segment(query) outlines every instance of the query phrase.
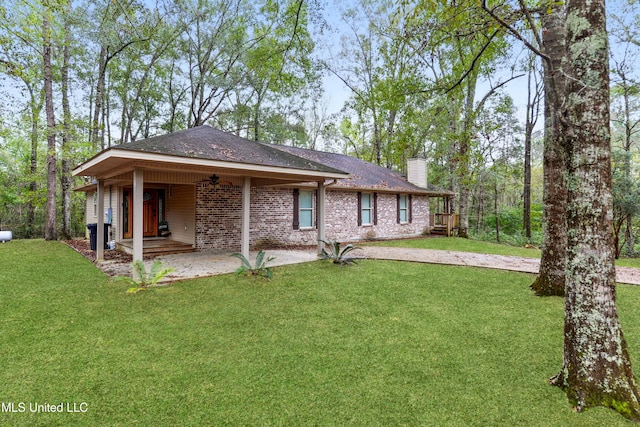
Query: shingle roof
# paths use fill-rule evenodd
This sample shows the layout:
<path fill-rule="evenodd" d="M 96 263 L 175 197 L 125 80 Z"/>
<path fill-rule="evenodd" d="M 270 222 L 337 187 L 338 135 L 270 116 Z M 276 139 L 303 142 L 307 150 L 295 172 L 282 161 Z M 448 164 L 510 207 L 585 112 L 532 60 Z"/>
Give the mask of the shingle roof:
<path fill-rule="evenodd" d="M 404 176 L 391 170 L 351 156 L 286 146 L 261 143 L 254 141 L 204 125 L 113 147 L 110 150 L 135 151 L 160 154 L 185 158 L 190 158 L 297 169 L 318 172 L 350 174 L 349 178 L 339 179 L 336 186 L 345 188 L 429 194 L 448 194 L 449 192 L 428 184 L 425 189 L 408 182 Z"/>
<path fill-rule="evenodd" d="M 238 163 L 280 167 L 322 172 L 328 172 L 345 173 L 340 170 L 327 165 L 274 148 L 274 146 L 254 141 L 221 131 L 205 125 L 117 146 L 111 149 L 147 152 L 182 157 L 233 162 Z"/>
<path fill-rule="evenodd" d="M 354 157 L 335 153 L 331 153 L 312 150 L 288 146 L 272 145 L 279 150 L 285 151 L 291 154 L 344 171 L 350 174 L 350 178 L 338 180 L 338 186 L 342 187 L 358 189 L 372 189 L 384 191 L 422 193 L 450 193 L 427 183 L 427 188 L 421 188 L 407 181 L 404 176 L 391 170 Z"/>

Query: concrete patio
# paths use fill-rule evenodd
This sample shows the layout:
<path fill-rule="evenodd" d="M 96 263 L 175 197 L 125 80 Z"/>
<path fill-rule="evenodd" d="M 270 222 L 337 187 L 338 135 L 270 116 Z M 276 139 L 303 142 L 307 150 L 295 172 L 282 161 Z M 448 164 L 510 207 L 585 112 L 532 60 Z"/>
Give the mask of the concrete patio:
<path fill-rule="evenodd" d="M 176 269 L 161 282 L 167 282 L 232 273 L 241 265 L 240 260 L 230 255 L 234 252 L 226 251 L 219 251 L 215 252 L 197 252 L 157 256 L 152 259 L 144 260 L 148 272 L 155 260 L 162 262 L 164 266 Z M 314 248 L 306 250 L 265 250 L 266 256 L 276 257 L 267 264 L 270 267 L 314 261 L 318 260 L 317 250 Z M 110 276 L 131 276 L 131 262 L 105 261 L 96 265 Z M 253 264 L 257 255 L 258 251 L 250 251 L 249 260 Z"/>

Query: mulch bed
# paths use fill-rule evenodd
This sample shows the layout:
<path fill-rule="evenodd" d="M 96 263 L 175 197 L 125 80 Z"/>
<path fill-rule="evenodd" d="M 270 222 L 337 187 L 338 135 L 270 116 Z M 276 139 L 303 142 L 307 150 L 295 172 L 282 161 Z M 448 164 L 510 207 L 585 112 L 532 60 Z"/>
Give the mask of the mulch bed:
<path fill-rule="evenodd" d="M 65 240 L 63 242 L 92 262 L 96 262 L 96 252 L 90 249 L 90 241 L 85 239 L 75 239 L 73 240 Z M 132 255 L 120 251 L 105 249 L 104 252 L 104 260 L 108 261 L 126 263 L 132 263 Z"/>

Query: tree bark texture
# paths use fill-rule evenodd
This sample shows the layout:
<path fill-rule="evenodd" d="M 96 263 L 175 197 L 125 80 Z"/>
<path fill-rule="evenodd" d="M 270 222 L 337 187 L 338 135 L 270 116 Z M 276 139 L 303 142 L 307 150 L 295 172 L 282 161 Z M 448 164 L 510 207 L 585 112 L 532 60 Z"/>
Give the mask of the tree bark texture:
<path fill-rule="evenodd" d="M 625 132 L 624 149 L 626 153 L 624 167 L 625 178 L 628 180 L 632 179 L 631 176 L 631 148 L 633 143 L 632 130 L 632 119 L 631 114 L 632 108 L 630 104 L 630 95 L 631 89 L 623 72 L 621 72 L 623 80 L 624 94 Z M 635 242 L 633 229 L 634 215 L 630 213 L 626 220 L 625 239 L 628 253 L 632 256 L 635 252 Z"/>
<path fill-rule="evenodd" d="M 47 124 L 47 197 L 45 213 L 45 240 L 53 240 L 57 239 L 56 223 L 56 178 L 57 174 L 56 165 L 56 135 L 53 99 L 51 55 L 50 24 L 47 14 L 49 12 L 45 9 L 43 21 L 43 61 L 45 100 L 45 108 Z"/>
<path fill-rule="evenodd" d="M 562 120 L 564 145 L 567 155 L 567 255 L 563 368 L 551 381 L 566 391 L 569 399 L 578 411 L 595 406 L 611 407 L 631 419 L 640 421 L 640 397 L 617 312 L 616 303 L 611 182 L 611 154 L 610 147 L 608 42 L 606 29 L 604 0 L 568 0 L 566 17 L 567 101 Z"/>
<path fill-rule="evenodd" d="M 524 169 L 523 190 L 523 226 L 527 242 L 530 243 L 531 239 L 531 158 L 532 142 L 534 129 L 537 122 L 540 104 L 541 90 L 537 77 L 539 70 L 535 64 L 535 55 L 532 53 L 529 61 L 528 80 L 528 95 L 526 112 L 525 133 Z"/>
<path fill-rule="evenodd" d="M 30 145 L 30 166 L 29 170 L 30 174 L 29 190 L 30 194 L 27 206 L 27 228 L 25 237 L 30 238 L 34 237 L 35 213 L 35 204 L 34 200 L 36 196 L 36 192 L 38 187 L 36 177 L 37 173 L 38 155 L 38 149 L 40 142 L 40 134 L 39 130 L 40 126 L 40 115 L 43 103 L 42 98 L 43 92 L 40 91 L 36 94 L 31 84 L 24 80 L 30 95 L 31 122 Z"/>
<path fill-rule="evenodd" d="M 72 117 L 70 108 L 69 97 L 69 70 L 71 35 L 71 30 L 68 17 L 66 20 L 65 18 L 63 56 L 63 64 L 61 70 L 61 82 L 63 117 L 63 129 L 61 149 L 61 165 L 62 169 L 60 178 L 62 195 L 62 235 L 64 239 L 71 239 L 72 235 L 71 226 L 71 165 L 70 154 L 71 132 L 71 121 Z M 67 5 L 68 11 L 71 12 L 71 0 Z"/>
<path fill-rule="evenodd" d="M 528 244 L 531 240 L 531 151 L 533 126 L 529 120 L 529 116 L 527 116 L 527 120 L 525 126 L 525 142 L 524 165 L 524 180 L 523 203 L 523 226 Z"/>
<path fill-rule="evenodd" d="M 564 180 L 565 154 L 561 143 L 560 110 L 564 102 L 565 85 L 562 60 L 565 52 L 565 7 L 554 5 L 551 12 L 543 16 L 543 51 L 551 60 L 543 61 L 544 73 L 545 106 L 544 113 L 545 122 L 543 164 L 543 246 L 539 273 L 531 288 L 538 296 L 563 296 L 565 292 L 565 263 L 567 239 L 566 210 L 567 192 Z"/>
<path fill-rule="evenodd" d="M 469 238 L 469 215 L 470 193 L 471 169 L 470 163 L 471 149 L 471 139 L 474 131 L 475 119 L 475 99 L 477 79 L 477 72 L 470 72 L 466 80 L 465 100 L 463 129 L 459 144 L 457 155 L 457 172 L 459 183 L 459 196 L 458 201 L 459 223 L 458 236 L 465 238 Z"/>
<path fill-rule="evenodd" d="M 107 61 L 107 48 L 102 44 L 100 51 L 98 64 L 99 64 L 98 76 L 96 85 L 94 109 L 91 128 L 90 129 L 90 138 L 94 148 L 98 148 L 98 146 L 100 135 L 100 115 L 102 111 L 102 105 L 104 100 L 105 80 Z M 104 140 L 102 140 L 99 145 L 101 150 L 104 149 Z"/>

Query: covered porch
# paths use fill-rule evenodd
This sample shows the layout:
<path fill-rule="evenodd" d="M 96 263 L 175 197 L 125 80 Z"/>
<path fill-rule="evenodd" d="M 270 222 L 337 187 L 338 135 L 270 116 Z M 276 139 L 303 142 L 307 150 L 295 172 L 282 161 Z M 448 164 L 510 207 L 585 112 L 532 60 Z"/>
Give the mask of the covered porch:
<path fill-rule="evenodd" d="M 149 188 L 173 187 L 179 185 L 195 185 L 213 179 L 224 184 L 217 183 L 212 186 L 221 192 L 220 185 L 226 186 L 232 191 L 241 191 L 240 206 L 235 207 L 240 213 L 239 238 L 234 238 L 241 243 L 236 250 L 247 256 L 249 252 L 251 205 L 251 187 L 256 186 L 292 184 L 310 181 L 309 177 L 300 177 L 296 180 L 279 177 L 268 178 L 262 175 L 244 176 L 231 175 L 219 169 L 210 170 L 205 173 L 161 172 L 147 168 L 136 168 L 131 172 L 100 179 L 98 174 L 95 186 L 97 194 L 97 213 L 105 212 L 105 187 L 115 185 L 119 188 L 125 188 L 119 207 L 118 223 L 114 225 L 118 232 L 114 239 L 118 248 L 132 255 L 134 260 L 141 259 L 146 255 L 192 252 L 195 250 L 195 233 L 196 225 L 193 213 L 189 218 L 177 219 L 173 217 L 168 222 L 172 235 L 165 237 L 158 236 L 157 225 L 159 218 L 157 204 L 150 204 L 147 195 L 151 192 Z M 324 220 L 325 180 L 316 182 L 318 195 L 318 212 L 317 241 L 324 240 L 325 224 Z M 96 233 L 96 258 L 99 262 L 104 256 L 104 233 Z M 96 215 L 97 230 L 102 230 L 105 222 L 105 215 Z M 191 210 L 195 212 L 195 190 L 190 198 Z M 125 190 L 130 186 L 131 191 Z"/>

